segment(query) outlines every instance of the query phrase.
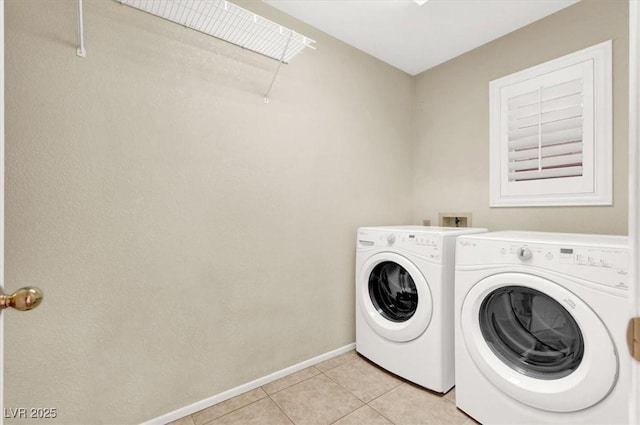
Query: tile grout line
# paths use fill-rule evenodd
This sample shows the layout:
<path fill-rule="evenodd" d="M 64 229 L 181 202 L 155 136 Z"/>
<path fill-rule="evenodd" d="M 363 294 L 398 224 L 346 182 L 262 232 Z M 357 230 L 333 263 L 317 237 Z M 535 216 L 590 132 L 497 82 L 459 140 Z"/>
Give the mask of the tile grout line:
<path fill-rule="evenodd" d="M 371 403 L 403 385 L 406 384 L 406 380 L 404 378 L 400 378 L 401 380 L 400 384 L 399 384 L 380 395 L 369 401 L 366 405 L 382 417 L 389 421 L 391 424 L 396 425 L 400 425 L 395 422 L 384 414 L 371 405 Z"/>
<path fill-rule="evenodd" d="M 292 424 L 297 425 L 295 421 L 291 418 L 277 402 L 272 396 L 277 394 L 285 390 L 293 387 L 319 375 L 324 373 L 313 364 L 313 368 L 318 371 L 318 373 L 296 382 L 270 394 L 261 386 L 260 388 L 264 391 L 267 396 L 285 416 Z M 290 374 L 286 376 L 291 376 Z M 284 379 L 286 377 L 280 379 Z"/>
<path fill-rule="evenodd" d="M 270 394 L 262 387 L 260 387 L 267 395 L 267 396 L 277 407 L 287 418 L 292 424 L 297 425 L 296 423 L 282 408 L 272 396 L 277 394 L 287 389 L 289 389 L 295 386 L 318 376 L 323 375 L 343 388 L 341 385 L 334 381 L 327 375 L 315 365 L 311 366 L 319 372 L 315 374 L 290 385 Z M 334 366 L 334 367 L 327 369 L 327 371 L 334 369 L 340 366 Z"/>
<path fill-rule="evenodd" d="M 336 384 L 363 404 L 332 422 L 333 424 L 365 406 L 367 406 L 394 425 L 398 425 L 390 418 L 386 416 L 369 404 L 386 395 L 404 384 L 408 384 L 415 385 L 404 379 L 399 377 L 400 383 L 367 402 L 363 400 L 339 382 L 326 373 L 338 367 L 345 365 L 347 361 L 339 365 L 323 371 L 314 366 L 311 366 L 319 372 L 270 394 L 262 386 L 258 387 L 264 392 L 265 396 L 230 411 L 222 415 L 202 423 L 201 425 L 206 425 L 214 421 L 258 402 L 268 397 L 292 424 L 297 425 L 295 421 L 285 412 L 272 396 L 318 376 L 323 375 L 332 382 Z M 448 392 L 444 394 L 434 393 L 435 396 L 437 394 L 446 401 L 453 404 L 457 408 L 454 401 L 444 397 Z M 190 418 L 193 424 L 196 425 L 195 419 L 191 413 Z M 396 376 L 385 370 L 383 370 L 386 374 L 390 374 Z"/>
<path fill-rule="evenodd" d="M 322 373 L 323 375 L 331 381 L 338 385 L 338 386 L 346 391 L 364 404 L 368 404 L 367 403 L 347 388 L 334 379 L 329 375 L 328 375 L 323 372 Z"/>
<path fill-rule="evenodd" d="M 317 373 L 307 377 L 280 389 L 270 394 L 264 389 L 265 385 L 258 387 L 264 392 L 265 396 L 230 411 L 222 415 L 202 423 L 199 425 L 206 425 L 237 411 L 250 406 L 268 397 L 291 423 L 296 425 L 296 423 L 283 409 L 276 401 L 273 397 L 281 392 L 321 375 L 330 381 L 336 384 L 357 400 L 361 402 L 362 404 L 339 418 L 332 422 L 332 424 L 355 412 L 365 406 L 367 406 L 394 425 L 397 425 L 394 421 L 373 407 L 371 403 L 395 390 L 404 384 L 416 386 L 417 385 L 384 369 L 360 355 L 356 352 L 356 358 L 374 366 L 387 375 L 395 377 L 399 379 L 399 383 L 391 388 L 378 395 L 374 398 L 367 402 L 358 396 L 327 373 L 346 365 L 353 359 L 347 359 L 341 363 L 325 370 L 320 369 L 315 365 L 311 366 Z M 444 399 L 455 406 L 455 402 L 446 398 L 444 394 L 434 392 L 419 386 L 417 386 Z M 191 413 L 191 421 L 196 425 L 195 419 Z"/>
<path fill-rule="evenodd" d="M 254 404 L 268 397 L 268 393 L 267 395 L 242 406 L 232 410 L 224 414 L 207 421 L 202 423 L 201 425 L 206 425 L 212 423 L 212 422 L 229 415 L 238 411 Z M 195 425 L 195 421 L 192 416 L 192 420 L 194 424 Z"/>
<path fill-rule="evenodd" d="M 367 406 L 382 417 L 389 421 L 391 424 L 395 425 L 399 425 L 390 418 L 385 415 L 381 412 L 376 409 L 372 406 L 367 403 Z"/>
<path fill-rule="evenodd" d="M 333 382 L 346 391 L 355 398 L 363 404 L 359 406 L 351 411 L 336 419 L 335 421 L 331 422 L 331 424 L 334 424 L 345 417 L 353 413 L 362 407 L 367 405 L 367 403 L 341 384 L 331 377 L 324 372 L 322 372 L 323 375 L 332 382 Z M 332 368 L 327 370 L 327 371 L 335 369 L 336 367 Z M 344 365 L 344 363 L 341 365 L 340 366 Z"/>
<path fill-rule="evenodd" d="M 377 410 L 369 404 L 372 402 L 394 390 L 406 383 L 405 380 L 390 372 L 385 370 L 374 364 L 378 368 L 382 370 L 386 374 L 391 375 L 400 379 L 400 383 L 377 396 L 368 402 L 363 400 L 347 388 L 334 379 L 323 371 L 322 373 L 330 380 L 338 385 L 364 404 L 339 418 L 331 424 L 335 424 L 336 422 L 360 409 L 365 406 L 370 408 L 379 415 L 387 420 L 394 425 L 398 425 L 392 420 Z M 339 366 L 335 367 L 327 370 L 327 372 L 334 369 Z M 361 358 L 369 363 L 370 361 L 365 358 Z M 340 366 L 344 365 L 346 362 L 340 365 Z"/>
<path fill-rule="evenodd" d="M 264 386 L 259 387 L 270 397 L 292 387 L 308 380 L 317 376 L 321 374 L 323 374 L 323 372 L 313 366 L 317 371 L 319 372 L 311 376 L 305 378 L 297 382 L 293 383 L 274 392 L 270 394 L 263 388 Z M 286 376 L 291 376 L 292 375 L 288 375 Z M 283 377 L 282 379 L 287 377 Z"/>
<path fill-rule="evenodd" d="M 334 383 L 346 391 L 355 398 L 362 403 L 361 405 L 342 416 L 331 423 L 332 424 L 351 414 L 362 407 L 367 405 L 367 403 L 354 394 L 326 373 L 337 368 L 342 366 L 349 362 L 347 359 L 346 361 L 338 365 L 332 367 L 325 370 L 322 370 L 316 367 L 317 365 L 312 366 L 320 373 L 316 374 L 279 390 L 279 391 L 267 395 L 294 425 L 297 425 L 295 421 L 290 417 L 284 411 L 280 406 L 271 396 L 283 391 L 317 376 L 322 375 L 330 381 Z"/>
<path fill-rule="evenodd" d="M 267 396 L 276 406 L 285 416 L 292 424 L 297 425 L 295 421 L 288 415 L 287 414 L 277 402 L 270 396 L 272 395 L 267 394 Z"/>

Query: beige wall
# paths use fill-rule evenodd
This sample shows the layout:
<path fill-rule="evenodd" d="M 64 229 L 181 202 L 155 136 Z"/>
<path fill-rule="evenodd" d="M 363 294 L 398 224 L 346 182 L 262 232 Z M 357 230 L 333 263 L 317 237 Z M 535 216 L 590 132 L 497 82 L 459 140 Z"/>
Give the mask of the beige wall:
<path fill-rule="evenodd" d="M 413 219 L 417 224 L 426 218 L 437 224 L 439 212 L 472 212 L 473 226 L 486 227 L 492 230 L 511 229 L 595 233 L 627 234 L 628 144 L 628 2 L 624 0 L 584 0 L 577 4 L 425 72 L 415 78 L 415 136 L 413 159 Z M 595 207 L 489 208 L 489 81 L 609 39 L 613 39 L 613 98 L 614 206 Z"/>
<path fill-rule="evenodd" d="M 355 341 L 354 336 L 353 260 L 355 231 L 359 225 L 411 223 L 411 77 L 256 1 L 241 4 L 317 40 L 318 50 L 306 52 L 280 71 L 268 106 L 262 100 L 277 62 L 110 1 L 85 1 L 86 60 L 76 57 L 76 0 L 6 1 L 6 174 L 6 278 L 9 289 L 30 283 L 45 289 L 45 304 L 28 314 L 6 314 L 6 352 L 5 407 L 57 407 L 59 424 L 140 423 Z"/>
<path fill-rule="evenodd" d="M 473 212 L 474 225 L 498 229 L 509 228 L 626 234 L 627 208 L 627 2 L 587 0 L 413 78 L 292 19 L 259 2 L 242 2 L 244 6 L 318 40 L 318 51 L 308 51 L 280 71 L 269 106 L 261 101 L 276 66 L 276 62 L 107 0 L 85 1 L 87 59 L 76 58 L 76 0 L 6 1 L 6 278 L 9 289 L 32 283 L 46 290 L 45 304 L 28 314 L 6 314 L 5 407 L 55 407 L 63 424 L 140 423 L 354 341 L 353 306 L 353 237 L 357 226 L 437 221 L 438 212 Z M 614 207 L 489 209 L 488 204 L 488 81 L 607 39 L 614 39 Z"/>

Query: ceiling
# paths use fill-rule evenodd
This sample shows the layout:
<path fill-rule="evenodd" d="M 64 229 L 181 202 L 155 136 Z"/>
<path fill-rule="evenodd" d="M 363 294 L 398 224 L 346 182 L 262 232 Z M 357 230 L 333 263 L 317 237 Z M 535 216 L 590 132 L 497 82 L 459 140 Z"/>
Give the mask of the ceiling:
<path fill-rule="evenodd" d="M 410 74 L 415 75 L 575 3 L 580 0 L 430 0 L 420 6 L 413 0 L 262 0 L 270 5 L 330 35 Z"/>

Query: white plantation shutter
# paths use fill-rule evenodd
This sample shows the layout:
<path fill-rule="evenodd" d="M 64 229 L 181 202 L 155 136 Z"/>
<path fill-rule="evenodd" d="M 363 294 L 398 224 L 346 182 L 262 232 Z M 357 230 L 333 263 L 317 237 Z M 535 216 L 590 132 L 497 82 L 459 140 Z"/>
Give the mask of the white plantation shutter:
<path fill-rule="evenodd" d="M 548 87 L 540 86 L 538 90 L 511 98 L 508 102 L 508 153 L 509 181 L 517 181 L 578 176 L 583 176 L 583 145 L 582 141 L 583 131 L 583 79 L 578 79 Z"/>
<path fill-rule="evenodd" d="M 607 84 L 600 81 L 606 64 L 601 64 L 601 57 L 607 52 L 593 56 L 593 47 L 492 82 L 491 83 L 491 206 L 611 204 L 611 116 L 610 78 L 608 96 L 606 89 Z M 594 47 L 609 47 L 610 59 L 610 41 Z"/>

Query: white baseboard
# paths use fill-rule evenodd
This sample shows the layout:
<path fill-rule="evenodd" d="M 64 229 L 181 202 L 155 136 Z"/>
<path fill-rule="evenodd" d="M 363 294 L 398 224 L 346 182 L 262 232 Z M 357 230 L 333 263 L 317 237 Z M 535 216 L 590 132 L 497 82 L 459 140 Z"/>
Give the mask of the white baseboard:
<path fill-rule="evenodd" d="M 265 376 L 205 399 L 150 420 L 143 423 L 140 425 L 163 425 L 199 411 L 236 396 L 264 385 L 288 375 L 332 358 L 349 351 L 355 349 L 356 344 L 352 343 L 342 347 L 323 354 Z"/>

